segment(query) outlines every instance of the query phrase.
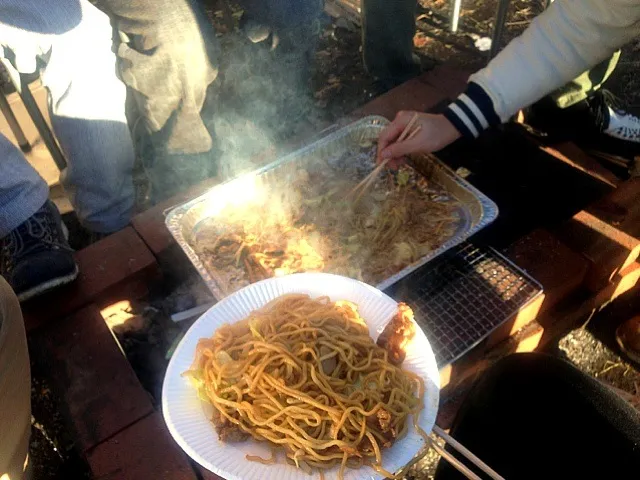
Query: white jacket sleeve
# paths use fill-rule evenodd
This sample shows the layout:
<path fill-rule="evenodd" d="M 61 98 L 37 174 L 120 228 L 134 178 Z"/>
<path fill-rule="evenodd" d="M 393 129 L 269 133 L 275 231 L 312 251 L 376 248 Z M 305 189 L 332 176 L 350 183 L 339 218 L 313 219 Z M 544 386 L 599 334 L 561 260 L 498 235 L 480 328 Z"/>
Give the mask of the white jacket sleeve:
<path fill-rule="evenodd" d="M 463 135 L 475 137 L 485 128 L 506 121 L 520 109 L 530 105 L 608 57 L 616 50 L 640 34 L 640 0 L 556 0 L 549 8 L 536 18 L 522 35 L 515 39 L 484 68 L 470 77 L 467 91 L 449 106 L 445 114 Z"/>

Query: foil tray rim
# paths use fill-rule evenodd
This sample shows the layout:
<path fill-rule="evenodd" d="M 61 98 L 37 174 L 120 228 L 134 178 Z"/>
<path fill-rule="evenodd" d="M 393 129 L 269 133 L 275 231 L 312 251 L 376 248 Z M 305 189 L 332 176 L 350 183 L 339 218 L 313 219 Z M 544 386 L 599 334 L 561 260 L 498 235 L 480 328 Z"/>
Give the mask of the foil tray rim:
<path fill-rule="evenodd" d="M 247 175 L 259 176 L 316 150 L 341 138 L 349 132 L 365 127 L 386 125 L 390 122 L 384 117 L 372 114 L 336 130 L 332 133 L 276 160 L 264 166 L 235 178 L 226 180 L 194 198 L 184 203 L 170 208 L 166 210 L 165 224 L 171 234 L 180 247 L 185 253 L 200 275 L 217 301 L 222 300 L 226 296 L 213 277 L 208 271 L 198 255 L 185 238 L 181 222 L 190 209 L 214 195 L 223 187 Z M 481 208 L 481 213 L 478 221 L 462 232 L 450 238 L 439 247 L 390 277 L 373 286 L 383 291 L 440 255 L 463 242 L 493 222 L 498 216 L 498 207 L 493 201 L 468 182 L 459 176 L 449 167 L 437 159 L 436 167 L 439 169 L 461 188 L 467 191 L 479 204 Z"/>

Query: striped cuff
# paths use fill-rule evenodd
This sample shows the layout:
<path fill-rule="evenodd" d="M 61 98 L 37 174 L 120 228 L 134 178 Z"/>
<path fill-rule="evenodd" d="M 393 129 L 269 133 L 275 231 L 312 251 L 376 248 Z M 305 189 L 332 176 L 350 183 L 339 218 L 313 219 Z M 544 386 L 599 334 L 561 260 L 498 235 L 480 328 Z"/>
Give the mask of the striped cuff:
<path fill-rule="evenodd" d="M 464 137 L 473 138 L 477 138 L 481 132 L 490 127 L 501 124 L 500 118 L 495 111 L 492 101 L 486 92 L 476 83 L 470 82 L 467 86 L 466 91 L 462 94 L 452 103 L 445 110 L 444 115 Z"/>

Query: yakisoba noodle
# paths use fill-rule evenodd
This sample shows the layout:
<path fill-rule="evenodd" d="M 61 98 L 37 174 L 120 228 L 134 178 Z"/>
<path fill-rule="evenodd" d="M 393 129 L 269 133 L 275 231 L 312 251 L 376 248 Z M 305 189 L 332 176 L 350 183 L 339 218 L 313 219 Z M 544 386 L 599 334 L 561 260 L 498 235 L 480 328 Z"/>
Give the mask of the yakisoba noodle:
<path fill-rule="evenodd" d="M 239 441 L 252 437 L 257 440 L 270 442 L 274 450 L 270 459 L 247 455 L 247 459 L 267 464 L 276 463 L 277 451 L 284 450 L 287 461 L 309 473 L 339 466 L 338 478 L 342 478 L 345 469 L 369 465 L 386 476 L 393 477 L 382 465 L 381 450 L 388 447 L 408 432 L 408 415 L 413 414 L 415 428 L 424 435 L 417 425 L 417 419 L 423 405 L 424 383 L 421 378 L 390 363 L 387 351 L 374 343 L 355 305 L 348 302 L 332 302 L 327 298 L 312 299 L 305 295 L 285 295 L 253 312 L 242 322 L 220 327 L 212 338 L 200 340 L 192 369 L 186 373 L 196 381 L 201 396 L 215 407 L 213 421 L 222 441 Z"/>
<path fill-rule="evenodd" d="M 292 178 L 271 179 L 267 185 L 256 189 L 259 200 L 226 206 L 221 212 L 200 222 L 195 230 L 194 247 L 205 266 L 225 294 L 229 294 L 248 284 L 267 278 L 293 273 L 322 271 L 342 275 L 376 285 L 432 252 L 453 236 L 461 221 L 459 203 L 406 165 L 396 172 L 385 171 L 356 203 L 350 193 L 362 176 L 351 177 L 348 171 L 322 163 L 314 168 L 296 170 Z M 345 160 L 344 165 L 352 165 L 351 160 Z"/>

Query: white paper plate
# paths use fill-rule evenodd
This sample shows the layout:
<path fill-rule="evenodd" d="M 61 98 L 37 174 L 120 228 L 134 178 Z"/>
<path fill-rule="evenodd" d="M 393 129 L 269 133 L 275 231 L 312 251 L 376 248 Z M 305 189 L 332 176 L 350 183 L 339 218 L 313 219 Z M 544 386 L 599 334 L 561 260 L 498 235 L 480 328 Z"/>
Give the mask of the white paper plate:
<path fill-rule="evenodd" d="M 371 336 L 376 339 L 396 311 L 397 303 L 379 290 L 352 279 L 324 273 L 304 273 L 265 280 L 251 285 L 222 300 L 205 313 L 189 330 L 177 348 L 169 364 L 163 384 L 162 405 L 165 421 L 173 437 L 188 455 L 205 468 L 229 480 L 252 479 L 293 480 L 314 478 L 284 462 L 284 455 L 280 454 L 281 463 L 268 466 L 245 460 L 245 454 L 260 455 L 267 459 L 271 453 L 265 443 L 248 440 L 242 443 L 228 444 L 220 442 L 206 411 L 212 408 L 199 400 L 196 391 L 181 374 L 189 368 L 193 361 L 197 343 L 200 338 L 212 336 L 216 329 L 226 323 L 232 323 L 246 318 L 250 312 L 285 293 L 306 293 L 312 297 L 329 296 L 333 301 L 348 300 L 357 304 L 361 315 L 368 325 Z M 423 332 L 419 328 L 408 350 L 402 367 L 423 376 L 426 385 L 425 406 L 420 418 L 420 426 L 429 433 L 435 422 L 439 396 L 439 376 L 433 352 Z M 423 445 L 424 440 L 410 427 L 409 434 L 391 448 L 383 450 L 383 466 L 392 473 L 407 464 Z M 383 478 L 371 469 L 364 467 L 358 470 L 346 469 L 345 480 Z M 325 473 L 326 480 L 336 478 L 337 469 Z"/>

